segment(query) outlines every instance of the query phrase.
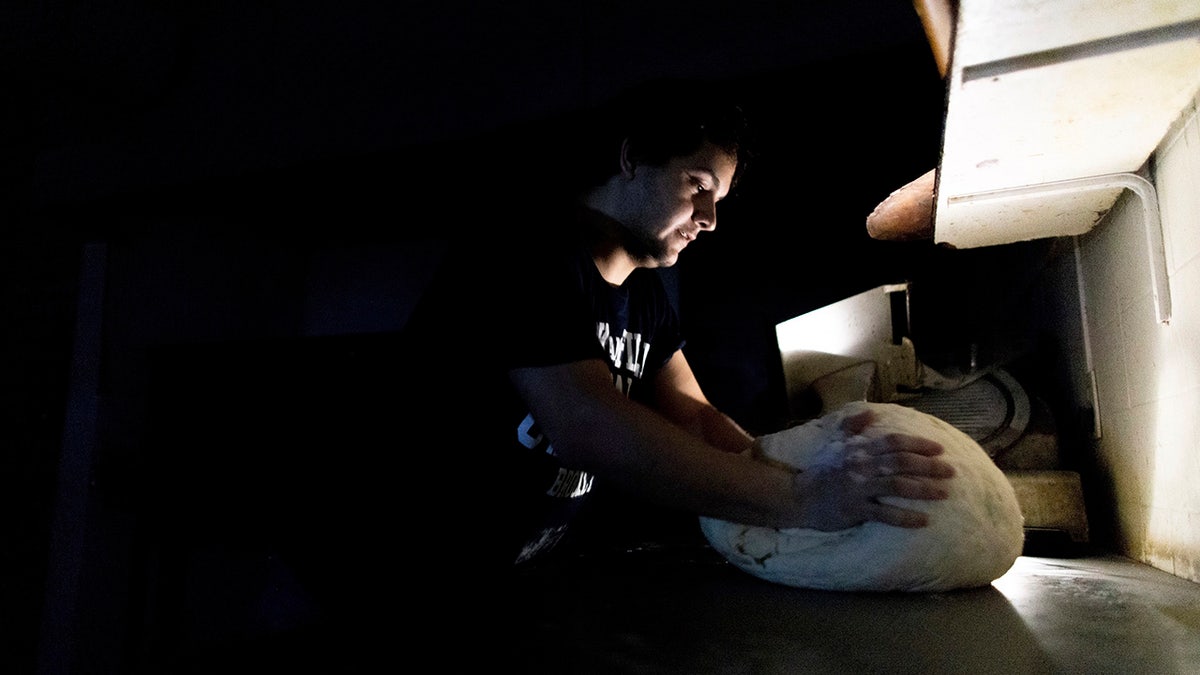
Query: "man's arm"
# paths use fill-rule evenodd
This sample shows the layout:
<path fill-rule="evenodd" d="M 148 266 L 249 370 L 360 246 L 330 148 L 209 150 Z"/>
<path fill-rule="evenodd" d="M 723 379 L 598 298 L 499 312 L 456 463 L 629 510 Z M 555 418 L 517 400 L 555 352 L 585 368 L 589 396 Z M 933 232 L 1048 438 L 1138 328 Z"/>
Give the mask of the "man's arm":
<path fill-rule="evenodd" d="M 722 452 L 645 406 L 628 399 L 614 387 L 608 365 L 597 359 L 544 367 L 515 369 L 509 376 L 565 465 L 585 470 L 660 503 L 698 513 L 743 522 L 774 526 L 788 510 L 790 473 L 743 456 Z"/>
<path fill-rule="evenodd" d="M 709 443 L 728 452 L 742 452 L 750 447 L 754 438 L 732 419 L 710 403 L 704 394 L 682 351 L 677 351 L 660 371 L 654 382 L 655 407 L 668 419 Z"/>
<path fill-rule="evenodd" d="M 653 410 L 625 397 L 614 387 L 607 366 L 598 359 L 544 367 L 515 369 L 509 376 L 565 465 L 585 470 L 672 507 L 741 523 L 778 527 L 808 527 L 836 529 L 869 519 L 905 526 L 920 526 L 923 514 L 889 507 L 883 509 L 875 498 L 890 495 L 919 499 L 943 498 L 946 492 L 935 480 L 948 475 L 949 466 L 934 459 L 941 446 L 915 444 L 896 451 L 884 451 L 872 457 L 879 470 L 877 475 L 863 476 L 875 466 L 860 466 L 822 477 L 823 482 L 839 489 L 819 489 L 807 474 L 791 472 L 753 459 L 746 453 L 725 452 Z"/>

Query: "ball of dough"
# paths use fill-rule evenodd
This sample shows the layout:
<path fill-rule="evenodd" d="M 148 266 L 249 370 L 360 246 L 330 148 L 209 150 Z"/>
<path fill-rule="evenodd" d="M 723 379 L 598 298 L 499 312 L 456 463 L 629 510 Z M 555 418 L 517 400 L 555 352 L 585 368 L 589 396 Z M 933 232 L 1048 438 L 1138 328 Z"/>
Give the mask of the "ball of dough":
<path fill-rule="evenodd" d="M 814 421 L 759 438 L 755 452 L 758 458 L 800 469 L 841 464 L 848 435 L 841 429 L 844 418 L 871 409 L 876 419 L 860 434 L 872 439 L 896 432 L 927 438 L 943 445 L 942 459 L 953 465 L 956 474 L 947 480 L 948 500 L 880 499 L 888 503 L 928 513 L 929 523 L 925 528 L 903 528 L 873 521 L 834 532 L 802 528 L 779 529 L 745 525 L 701 516 L 701 530 L 713 548 L 742 570 L 766 580 L 790 586 L 828 590 L 867 591 L 943 591 L 987 585 L 1008 571 L 1022 551 L 1024 539 L 1023 517 L 1012 485 L 983 449 L 966 434 L 939 418 L 898 404 L 851 402 Z"/>

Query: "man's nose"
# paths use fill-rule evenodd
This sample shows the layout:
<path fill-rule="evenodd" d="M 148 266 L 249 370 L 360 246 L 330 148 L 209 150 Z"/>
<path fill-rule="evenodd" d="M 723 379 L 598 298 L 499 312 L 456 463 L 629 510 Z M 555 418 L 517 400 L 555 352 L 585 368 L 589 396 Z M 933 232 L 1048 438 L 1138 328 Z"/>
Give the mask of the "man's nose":
<path fill-rule="evenodd" d="M 715 200 L 709 199 L 700 199 L 696 205 L 693 217 L 694 222 L 696 222 L 702 230 L 715 230 L 717 222 L 716 207 Z"/>

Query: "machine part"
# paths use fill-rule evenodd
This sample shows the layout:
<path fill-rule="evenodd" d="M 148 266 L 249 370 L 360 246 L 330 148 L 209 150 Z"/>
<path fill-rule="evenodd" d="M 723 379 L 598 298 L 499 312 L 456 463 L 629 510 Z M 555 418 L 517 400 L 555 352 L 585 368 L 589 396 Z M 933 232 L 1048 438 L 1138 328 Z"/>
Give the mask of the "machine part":
<path fill-rule="evenodd" d="M 1029 398 L 1024 389 L 1010 374 L 1001 369 L 995 369 L 957 389 L 929 391 L 913 397 L 899 400 L 895 402 L 933 415 L 957 427 L 977 442 L 994 458 L 1001 452 L 1018 441 L 1025 432 L 1030 422 L 1031 411 Z"/>
<path fill-rule="evenodd" d="M 1055 532 L 1064 534 L 1075 544 L 1087 543 L 1089 539 L 1088 521 L 1082 491 L 1080 475 L 1073 471 L 1051 470 L 1004 471 L 1015 491 L 1025 520 L 1024 526 L 1027 532 Z"/>

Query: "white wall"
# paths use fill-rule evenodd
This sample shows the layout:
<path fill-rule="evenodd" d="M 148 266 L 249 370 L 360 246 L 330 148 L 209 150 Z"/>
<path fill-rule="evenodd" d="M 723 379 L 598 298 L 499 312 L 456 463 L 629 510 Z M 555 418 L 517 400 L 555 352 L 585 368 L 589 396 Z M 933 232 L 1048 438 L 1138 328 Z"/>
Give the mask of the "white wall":
<path fill-rule="evenodd" d="M 1173 312 L 1169 325 L 1157 322 L 1140 200 L 1127 193 L 1099 225 L 1078 238 L 1087 332 L 1099 403 L 1100 433 L 1094 442 L 1094 477 L 1102 485 L 1092 494 L 1110 503 L 1094 504 L 1093 512 L 1113 521 L 1096 523 L 1100 532 L 1107 532 L 1117 552 L 1189 580 L 1200 581 L 1200 118 L 1196 99 L 1159 147 L 1150 165 L 1159 198 Z M 1092 398 L 1086 389 L 1079 392 L 1082 402 Z"/>

